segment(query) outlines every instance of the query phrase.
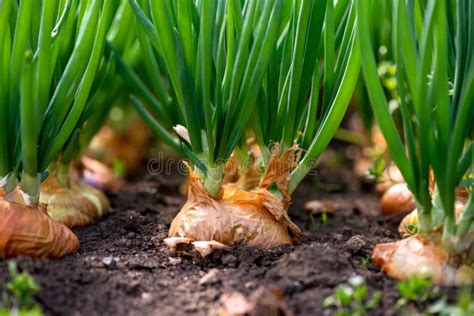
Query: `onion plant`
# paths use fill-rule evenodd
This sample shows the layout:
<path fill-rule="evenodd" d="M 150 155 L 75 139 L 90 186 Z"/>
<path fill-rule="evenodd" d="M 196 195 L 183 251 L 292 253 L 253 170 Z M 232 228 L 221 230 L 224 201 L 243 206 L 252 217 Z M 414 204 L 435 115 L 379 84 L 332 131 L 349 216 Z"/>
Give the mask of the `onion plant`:
<path fill-rule="evenodd" d="M 474 4 L 469 1 L 400 1 L 394 1 L 392 23 L 393 27 L 392 38 L 397 74 L 399 100 L 402 119 L 403 131 L 399 134 L 387 105 L 382 86 L 377 74 L 374 52 L 370 36 L 369 24 L 371 13 L 370 1 L 358 1 L 358 21 L 360 46 L 362 51 L 363 72 L 374 114 L 387 143 L 393 161 L 398 167 L 415 198 L 417 206 L 418 235 L 395 243 L 376 246 L 372 257 L 387 273 L 398 278 L 405 278 L 415 273 L 427 273 L 439 283 L 472 282 L 473 278 L 468 270 L 474 259 L 473 245 L 474 233 L 474 200 L 471 180 L 467 180 L 474 170 L 473 140 L 474 102 Z M 467 200 L 461 195 L 468 195 Z"/>
<path fill-rule="evenodd" d="M 360 53 L 357 42 L 355 29 L 356 11 L 351 1 L 340 1 L 335 4 L 331 1 L 314 0 L 316 1 L 293 2 L 292 18 L 288 26 L 288 32 L 273 55 L 250 125 L 262 150 L 266 166 L 269 162 L 270 156 L 268 149 L 275 143 L 284 148 L 291 148 L 295 143 L 302 152 L 302 157 L 297 166 L 290 174 L 289 194 L 293 192 L 313 166 L 317 159 L 332 139 L 346 111 L 359 75 Z"/>
<path fill-rule="evenodd" d="M 81 132 L 80 146 L 86 154 L 82 159 L 83 166 L 88 170 L 84 175 L 83 180 L 101 189 L 117 192 L 122 182 L 120 178 L 124 172 L 132 172 L 137 170 L 146 154 L 151 134 L 148 128 L 134 111 L 129 98 L 130 88 L 119 75 L 116 65 L 117 56 L 132 68 L 143 72 L 145 68 L 140 47 L 134 27 L 135 21 L 135 16 L 127 0 L 120 0 L 120 4 L 108 35 L 105 52 L 107 60 L 104 64 L 106 72 L 91 99 L 83 119 L 84 123 Z"/>
<path fill-rule="evenodd" d="M 0 224 L 0 253 L 6 256 L 21 254 L 36 256 L 60 256 L 78 249 L 78 240 L 66 227 L 54 222 L 39 208 L 40 184 L 47 176 L 47 168 L 58 157 L 67 143 L 77 136 L 75 132 L 86 107 L 103 55 L 106 35 L 114 15 L 114 0 L 99 1 L 55 0 L 40 1 L 30 0 L 1 0 L 0 5 L 0 57 L 0 117 L 2 129 L 0 136 L 0 167 L 1 185 L 4 191 L 0 209 L 2 213 Z M 19 198 L 16 192 L 22 193 Z"/>
<path fill-rule="evenodd" d="M 217 196 L 220 190 L 224 171 L 224 165 L 242 136 L 256 100 L 273 50 L 281 33 L 282 17 L 291 6 L 285 5 L 283 1 L 248 1 L 243 5 L 237 1 L 204 2 L 184 1 L 130 1 L 141 24 L 138 32 L 145 53 L 150 50 L 149 43 L 153 46 L 163 60 L 170 83 L 176 106 L 173 113 L 170 107 L 173 103 L 162 93 L 160 85 L 155 89 L 164 102 L 149 101 L 150 109 L 160 117 L 157 121 L 136 97 L 133 102 L 143 116 L 167 143 L 176 149 L 180 149 L 185 155 L 198 169 L 206 189 L 211 196 Z M 186 135 L 178 145 L 166 127 L 181 122 L 187 129 Z M 152 83 L 158 85 L 159 78 Z M 154 68 L 159 65 L 153 62 Z M 225 46 L 226 41 L 230 47 Z"/>
<path fill-rule="evenodd" d="M 134 19 L 133 13 L 126 1 L 112 1 L 112 10 L 114 18 L 107 30 L 107 38 L 109 42 L 103 55 L 97 55 L 98 63 L 94 78 L 91 83 L 90 92 L 70 134 L 62 145 L 59 157 L 48 168 L 49 176 L 41 189 L 41 202 L 48 205 L 48 213 L 54 219 L 71 227 L 86 225 L 96 220 L 111 209 L 105 194 L 87 184 L 92 184 L 100 189 L 117 188 L 119 181 L 110 169 L 96 161 L 89 159 L 81 159 L 82 154 L 87 148 L 92 138 L 103 124 L 114 101 L 121 96 L 120 90 L 126 91 L 116 73 L 114 54 L 110 48 L 112 44 L 128 59 L 136 59 L 137 52 L 134 33 L 128 31 L 128 26 Z M 76 11 L 81 9 L 78 5 L 77 9 L 71 8 Z M 98 168 L 101 172 L 94 172 Z"/>
<path fill-rule="evenodd" d="M 287 216 L 288 196 L 305 176 L 334 134 L 345 112 L 358 77 L 360 62 L 360 55 L 355 35 L 356 10 L 346 0 L 335 6 L 331 1 L 320 0 L 306 1 L 181 1 L 171 2 L 161 1 L 129 0 L 139 21 L 138 36 L 151 77 L 143 82 L 124 62 L 119 62 L 124 78 L 135 91 L 132 101 L 138 111 L 160 137 L 173 148 L 183 153 L 193 165 L 197 178 L 191 174 L 188 201 L 171 225 L 169 245 L 174 246 L 176 242 L 201 240 L 229 245 L 240 243 L 271 247 L 291 242 L 300 232 Z M 223 181 L 229 159 L 233 154 L 247 151 L 246 131 L 251 131 L 255 136 L 262 157 L 263 174 L 259 175 L 260 185 L 248 192 Z M 324 99 L 319 107 L 319 82 L 324 82 Z M 163 77 L 168 80 L 171 89 L 167 92 Z M 171 131 L 172 126 L 180 138 L 178 142 Z M 276 143 L 279 149 L 272 152 L 269 147 Z M 325 61 L 321 70 L 318 60 Z M 300 162 L 301 148 L 305 152 Z"/>

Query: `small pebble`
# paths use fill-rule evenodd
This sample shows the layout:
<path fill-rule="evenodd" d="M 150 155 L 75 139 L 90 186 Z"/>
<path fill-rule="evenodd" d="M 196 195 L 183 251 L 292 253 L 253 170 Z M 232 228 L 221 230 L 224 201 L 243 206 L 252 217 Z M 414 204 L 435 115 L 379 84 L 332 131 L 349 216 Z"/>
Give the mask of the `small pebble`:
<path fill-rule="evenodd" d="M 367 242 L 363 236 L 359 235 L 354 235 L 344 244 L 344 248 L 348 250 L 353 253 L 356 253 L 362 251 L 367 246 Z"/>
<path fill-rule="evenodd" d="M 219 282 L 219 270 L 218 270 L 214 268 L 210 270 L 199 280 L 199 284 L 202 285 L 211 284 Z"/>
<path fill-rule="evenodd" d="M 182 261 L 182 259 L 178 257 L 169 257 L 169 263 L 172 265 L 177 265 L 181 263 Z"/>
<path fill-rule="evenodd" d="M 152 302 L 153 298 L 151 294 L 152 293 L 147 292 L 143 292 L 141 295 L 142 302 L 145 304 L 148 304 Z"/>
<path fill-rule="evenodd" d="M 105 267 L 109 269 L 115 269 L 117 265 L 117 264 L 116 260 L 112 257 L 106 257 L 102 259 L 102 262 Z"/>

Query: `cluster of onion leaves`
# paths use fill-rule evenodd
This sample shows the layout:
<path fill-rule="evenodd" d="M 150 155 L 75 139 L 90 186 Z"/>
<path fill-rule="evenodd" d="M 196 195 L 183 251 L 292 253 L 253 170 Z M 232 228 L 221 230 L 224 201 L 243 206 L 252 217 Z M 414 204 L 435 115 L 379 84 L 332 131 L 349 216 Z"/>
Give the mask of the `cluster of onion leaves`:
<path fill-rule="evenodd" d="M 0 96 L 0 124 L 2 128 L 0 135 L 0 173 L 5 191 L 13 190 L 18 182 L 32 204 L 38 203 L 40 183 L 47 174 L 46 169 L 56 158 L 74 135 L 94 85 L 94 81 L 102 60 L 106 36 L 113 18 L 116 1 L 110 0 L 90 0 L 86 1 L 72 0 L 1 0 L 0 5 Z"/>
<path fill-rule="evenodd" d="M 131 98 L 138 111 L 167 144 L 180 151 L 196 166 L 207 190 L 211 196 L 215 196 L 221 187 L 225 163 L 242 137 L 255 104 L 266 72 L 279 38 L 286 26 L 294 2 L 281 0 L 271 1 L 161 1 L 129 0 L 139 21 L 138 34 L 146 63 L 156 71 L 161 65 L 171 87 L 170 97 L 164 92 L 160 77 L 153 80 L 152 84 L 156 97 L 131 73 L 126 74 L 138 90 L 136 94 L 148 103 L 147 109 L 138 98 Z M 178 143 L 168 129 L 177 123 L 181 123 L 186 129 L 186 133 L 177 133 L 182 137 Z"/>
<path fill-rule="evenodd" d="M 130 32 L 130 25 L 135 24 L 135 17 L 131 8 L 128 4 L 128 0 L 119 0 L 114 2 L 114 18 L 110 26 L 107 34 L 103 58 L 100 63 L 90 95 L 80 119 L 76 125 L 76 130 L 78 137 L 71 137 L 69 142 L 64 146 L 62 160 L 66 162 L 79 156 L 86 150 L 92 139 L 103 125 L 107 119 L 112 106 L 122 99 L 128 97 L 129 91 L 126 85 L 118 74 L 116 57 L 118 53 L 127 64 L 133 67 L 140 63 L 141 57 L 141 53 L 139 43 L 135 32 Z"/>
<path fill-rule="evenodd" d="M 167 144 L 183 153 L 209 178 L 214 179 L 207 188 L 217 192 L 222 174 L 223 164 L 235 150 L 245 146 L 245 129 L 252 129 L 267 164 L 270 156 L 270 145 L 277 143 L 287 149 L 296 142 L 306 153 L 291 177 L 290 191 L 294 190 L 332 138 L 346 110 L 359 74 L 360 54 L 355 35 L 356 12 L 350 1 L 341 1 L 336 5 L 326 0 L 300 1 L 269 1 L 255 2 L 223 1 L 208 8 L 207 4 L 188 1 L 166 4 L 131 0 L 138 19 L 137 32 L 149 73 L 150 89 L 122 62 L 118 65 L 123 71 L 125 80 L 135 89 L 137 95 L 149 105 L 147 109 L 138 98 L 131 99 L 138 111 Z M 189 144 L 183 138 L 179 146 L 169 129 L 176 124 L 185 125 L 189 134 Z M 155 75 L 160 74 L 169 79 L 173 88 L 171 95 L 167 94 L 160 76 Z M 324 100 L 319 107 L 319 83 L 324 81 Z M 319 60 L 324 60 L 324 66 L 320 67 Z"/>
<path fill-rule="evenodd" d="M 282 37 L 272 57 L 250 124 L 267 163 L 270 156 L 269 149 L 274 142 L 286 149 L 296 144 L 302 151 L 302 158 L 298 165 L 291 173 L 289 190 L 291 194 L 312 167 L 333 137 L 346 112 L 359 76 L 360 64 L 360 53 L 356 35 L 356 10 L 352 1 L 339 1 L 336 5 L 333 1 L 316 0 L 312 1 L 293 1 L 291 11 L 292 17 L 289 21 L 286 32 Z"/>
<path fill-rule="evenodd" d="M 470 1 L 408 1 L 400 0 L 394 2 L 392 23 L 393 27 L 394 59 L 397 66 L 398 90 L 403 129 L 399 134 L 389 111 L 381 83 L 378 77 L 373 47 L 370 34 L 369 21 L 375 17 L 371 12 L 371 1 L 359 1 L 357 5 L 360 48 L 365 52 L 362 56 L 363 72 L 374 114 L 387 143 L 393 161 L 399 168 L 416 200 L 420 224 L 420 233 L 429 233 L 443 227 L 442 243 L 447 251 L 461 251 L 466 249 L 457 249 L 459 237 L 474 231 L 474 202 L 472 184 L 466 188 L 469 193 L 469 198 L 460 217 L 456 219 L 455 212 L 456 189 L 462 184 L 465 177 L 473 173 L 474 165 L 473 143 L 474 129 L 474 4 Z M 435 189 L 433 195 L 430 191 L 430 169 L 434 175 Z"/>
<path fill-rule="evenodd" d="M 369 22 L 369 26 L 371 33 L 371 38 L 377 63 L 381 66 L 391 64 L 393 58 L 392 53 L 393 51 L 391 35 L 392 29 L 391 19 L 393 2 L 395 0 L 376 0 L 372 2 L 371 13 L 378 17 L 377 19 L 371 19 Z M 371 132 L 376 124 L 374 116 L 371 108 L 366 86 L 362 77 L 360 77 L 357 84 L 354 94 L 355 104 L 358 114 L 363 124 L 364 129 Z M 385 85 L 386 93 L 390 93 L 390 90 Z"/>

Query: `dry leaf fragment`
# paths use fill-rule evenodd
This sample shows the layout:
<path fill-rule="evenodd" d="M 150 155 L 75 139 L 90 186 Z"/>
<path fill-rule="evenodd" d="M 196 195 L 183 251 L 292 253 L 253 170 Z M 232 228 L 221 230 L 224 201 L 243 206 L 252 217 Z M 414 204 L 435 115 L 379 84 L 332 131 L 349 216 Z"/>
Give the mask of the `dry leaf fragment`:
<path fill-rule="evenodd" d="M 252 310 L 252 303 L 248 301 L 246 297 L 242 294 L 238 292 L 233 292 L 231 293 L 226 293 L 221 296 L 220 301 L 222 312 L 217 314 L 221 315 L 232 316 L 245 315 Z"/>
<path fill-rule="evenodd" d="M 230 247 L 214 240 L 210 240 L 212 241 L 196 241 L 192 242 L 195 251 L 199 253 L 201 257 L 205 257 L 217 250 L 223 250 L 227 251 L 230 250 Z"/>

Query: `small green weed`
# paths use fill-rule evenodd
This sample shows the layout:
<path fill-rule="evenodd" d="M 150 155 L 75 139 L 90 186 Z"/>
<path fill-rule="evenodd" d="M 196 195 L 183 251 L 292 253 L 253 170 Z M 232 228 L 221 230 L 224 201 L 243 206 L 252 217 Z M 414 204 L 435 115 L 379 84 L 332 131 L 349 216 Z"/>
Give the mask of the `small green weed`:
<path fill-rule="evenodd" d="M 411 278 L 403 281 L 398 284 L 398 290 L 401 296 L 397 303 L 397 307 L 400 308 L 404 306 L 409 302 L 415 302 L 422 303 L 437 297 L 439 294 L 439 287 L 433 286 L 432 279 L 425 277 L 415 276 Z"/>
<path fill-rule="evenodd" d="M 16 262 L 10 261 L 8 266 L 11 279 L 11 281 L 6 284 L 2 296 L 2 300 L 0 303 L 0 316 L 41 316 L 43 314 L 39 306 L 34 302 L 33 295 L 38 292 L 39 292 L 40 288 L 33 279 L 27 272 L 18 273 Z"/>
<path fill-rule="evenodd" d="M 451 316 L 467 316 L 474 315 L 474 299 L 472 296 L 472 289 L 466 287 L 466 288 L 460 290 L 457 296 L 456 304 L 449 304 L 446 297 L 444 296 L 428 307 L 424 314 L 428 315 Z"/>
<path fill-rule="evenodd" d="M 363 267 L 363 268 L 367 268 L 368 265 L 370 261 L 370 256 L 368 256 L 363 258 L 362 257 L 361 263 Z"/>
<path fill-rule="evenodd" d="M 375 159 L 372 165 L 367 172 L 367 178 L 376 182 L 380 182 L 384 171 L 386 166 L 385 160 L 381 155 L 377 157 L 375 157 Z"/>
<path fill-rule="evenodd" d="M 455 303 L 449 303 L 446 295 L 440 296 L 440 288 L 436 286 L 433 286 L 431 279 L 417 276 L 415 276 L 398 284 L 398 290 L 401 297 L 397 303 L 397 308 L 402 308 L 404 314 L 411 314 L 431 316 L 469 316 L 474 315 L 474 303 L 472 289 L 468 287 L 459 289 Z M 407 306 L 408 301 L 416 305 L 431 302 L 431 303 L 421 309 L 422 312 L 416 312 Z"/>
<path fill-rule="evenodd" d="M 322 216 L 318 219 L 312 214 L 310 214 L 310 229 L 312 233 L 315 233 L 321 225 L 327 225 L 329 222 L 328 216 L 326 212 L 324 212 L 320 215 Z"/>
<path fill-rule="evenodd" d="M 323 304 L 325 308 L 335 307 L 337 310 L 335 314 L 337 316 L 357 316 L 365 315 L 367 311 L 379 306 L 381 301 L 381 292 L 378 291 L 374 292 L 369 298 L 368 288 L 363 277 L 359 276 L 354 276 L 349 279 L 347 283 L 339 285 L 335 290 L 334 294 L 326 298 Z"/>

